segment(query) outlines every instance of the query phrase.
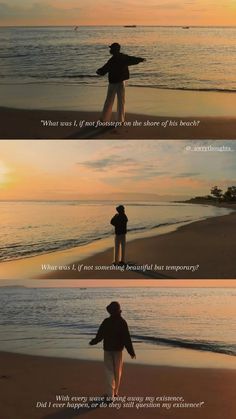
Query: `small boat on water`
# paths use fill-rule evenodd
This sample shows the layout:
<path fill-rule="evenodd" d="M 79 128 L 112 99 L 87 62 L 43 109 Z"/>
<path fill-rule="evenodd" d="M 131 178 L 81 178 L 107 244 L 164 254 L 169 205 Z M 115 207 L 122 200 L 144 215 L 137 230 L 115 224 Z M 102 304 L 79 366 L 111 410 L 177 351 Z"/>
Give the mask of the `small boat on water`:
<path fill-rule="evenodd" d="M 189 29 L 191 27 L 187 26 L 183 26 L 182 29 Z"/>
<path fill-rule="evenodd" d="M 126 25 L 123 27 L 128 28 L 135 28 L 138 26 L 136 25 Z"/>

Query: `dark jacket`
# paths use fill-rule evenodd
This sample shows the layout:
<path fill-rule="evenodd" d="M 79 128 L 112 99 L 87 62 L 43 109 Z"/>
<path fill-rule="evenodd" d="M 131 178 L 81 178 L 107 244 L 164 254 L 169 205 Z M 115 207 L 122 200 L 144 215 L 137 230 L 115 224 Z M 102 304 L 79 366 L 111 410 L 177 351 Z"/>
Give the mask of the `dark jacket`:
<path fill-rule="evenodd" d="M 113 315 L 105 319 L 100 326 L 96 336 L 89 344 L 94 345 L 103 340 L 103 347 L 105 351 L 122 351 L 125 347 L 128 352 L 131 356 L 135 356 L 135 354 L 132 343 L 127 323 L 120 315 Z"/>
<path fill-rule="evenodd" d="M 115 234 L 117 235 L 126 234 L 127 232 L 127 225 L 128 219 L 125 213 L 119 213 L 121 214 L 117 214 L 111 219 L 110 223 L 115 227 Z"/>
<path fill-rule="evenodd" d="M 144 61 L 144 59 L 139 57 L 128 56 L 128 55 L 122 53 L 118 53 L 118 54 L 112 56 L 105 65 L 97 70 L 97 74 L 102 75 L 108 74 L 109 83 L 118 83 L 129 79 L 129 71 L 128 66 L 139 64 L 140 62 Z"/>

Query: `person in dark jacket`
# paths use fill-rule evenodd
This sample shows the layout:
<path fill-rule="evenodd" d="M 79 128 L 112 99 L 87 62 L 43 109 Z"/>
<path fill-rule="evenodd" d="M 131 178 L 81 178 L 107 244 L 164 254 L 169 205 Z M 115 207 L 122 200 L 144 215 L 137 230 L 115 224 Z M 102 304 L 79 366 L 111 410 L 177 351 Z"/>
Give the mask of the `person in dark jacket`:
<path fill-rule="evenodd" d="M 128 219 L 125 213 L 125 209 L 123 205 L 119 205 L 116 209 L 117 213 L 112 218 L 110 222 L 115 228 L 115 232 L 114 253 L 114 259 L 113 263 L 118 264 L 125 265 L 125 257 L 126 241 L 127 225 Z"/>
<path fill-rule="evenodd" d="M 90 345 L 95 345 L 103 340 L 105 373 L 107 386 L 106 392 L 107 396 L 112 397 L 118 396 L 122 372 L 123 361 L 122 358 L 122 352 L 125 347 L 132 359 L 136 357 L 132 343 L 127 323 L 122 317 L 120 305 L 117 301 L 112 301 L 106 308 L 111 317 L 105 319 L 100 326 L 98 331 L 96 337 L 89 342 Z"/>
<path fill-rule="evenodd" d="M 109 82 L 106 100 L 105 101 L 102 114 L 102 122 L 110 121 L 111 117 L 113 104 L 117 94 L 117 117 L 119 122 L 124 122 L 125 118 L 125 80 L 129 80 L 129 66 L 136 65 L 146 60 L 144 58 L 131 56 L 121 53 L 120 50 L 121 46 L 117 43 L 113 43 L 110 47 L 110 52 L 112 56 L 105 65 L 97 70 L 96 74 L 103 76 L 108 73 L 108 78 Z"/>

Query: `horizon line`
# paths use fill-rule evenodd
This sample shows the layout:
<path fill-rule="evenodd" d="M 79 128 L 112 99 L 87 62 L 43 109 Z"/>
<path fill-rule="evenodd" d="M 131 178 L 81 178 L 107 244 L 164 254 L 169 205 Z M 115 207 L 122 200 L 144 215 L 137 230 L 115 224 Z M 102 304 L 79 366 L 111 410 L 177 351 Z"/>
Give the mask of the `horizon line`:
<path fill-rule="evenodd" d="M 59 25 L 55 25 L 51 24 L 53 25 L 0 25 L 0 28 L 12 28 L 16 27 L 23 28 L 32 27 L 30 28 L 37 27 L 73 27 L 78 26 L 78 28 L 81 27 L 126 27 L 127 25 L 123 24 L 115 25 L 117 24 L 112 25 L 100 24 L 96 25 L 96 24 L 79 25 L 71 24 Z M 163 25 L 155 25 L 135 24 L 131 24 L 137 27 L 178 27 L 183 28 L 181 27 L 187 26 L 190 28 L 236 28 L 236 25 L 193 25 L 189 24 L 189 25 L 184 24 L 174 25 L 167 25 L 169 24 Z"/>
<path fill-rule="evenodd" d="M 39 199 L 16 199 L 12 198 L 14 199 L 0 199 L 0 202 L 47 202 L 63 202 L 74 201 L 72 202 L 81 201 L 104 201 L 109 202 L 116 201 L 116 199 L 99 199 L 93 198 L 71 199 L 45 199 L 47 198 Z M 145 201 L 148 199 L 138 199 L 133 198 L 129 199 L 126 200 L 130 201 Z M 179 196 L 180 200 L 182 198 L 183 200 L 183 197 Z M 188 199 L 192 199 L 192 197 L 190 198 L 185 198 Z M 175 202 L 173 201 L 167 201 L 168 202 Z M 165 201 L 161 201 L 161 202 L 165 202 Z M 173 198 L 176 199 L 178 198 Z"/>

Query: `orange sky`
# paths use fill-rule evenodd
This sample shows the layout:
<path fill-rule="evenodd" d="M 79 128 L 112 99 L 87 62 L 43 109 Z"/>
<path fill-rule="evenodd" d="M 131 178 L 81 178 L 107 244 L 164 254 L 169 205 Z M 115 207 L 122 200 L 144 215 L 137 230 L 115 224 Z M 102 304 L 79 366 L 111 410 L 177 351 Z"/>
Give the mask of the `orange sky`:
<path fill-rule="evenodd" d="M 202 25 L 211 26 L 218 25 L 227 26 L 236 25 L 236 4 L 235 0 L 190 0 L 186 1 L 180 0 L 145 0 L 103 0 L 88 0 L 84 1 L 74 0 L 41 0 L 40 2 L 36 0 L 12 0 L 9 2 L 3 0 L 0 4 L 0 25 L 20 25 L 18 26 L 31 25 L 122 25 L 126 24 L 151 25 Z"/>
<path fill-rule="evenodd" d="M 99 141 L 95 140 L 81 141 L 70 140 L 50 141 L 45 140 L 39 141 L 18 140 L 7 141 L 1 140 L 0 145 L 0 200 L 15 199 L 23 200 L 36 199 L 66 200 L 81 199 L 116 199 L 110 194 L 125 194 L 136 193 L 135 199 L 142 199 L 142 194 L 149 194 L 157 196 L 162 200 L 173 200 L 179 197 L 184 199 L 198 195 L 205 195 L 210 192 L 210 188 L 216 185 L 224 190 L 235 183 L 235 169 L 234 152 L 187 152 L 189 141 L 154 141 L 150 140 L 142 141 L 128 140 L 120 143 L 110 140 Z M 229 141 L 218 141 L 213 144 L 235 147 L 234 143 Z M 191 141 L 191 145 L 200 143 Z M 204 145 L 211 143 L 204 140 Z"/>

